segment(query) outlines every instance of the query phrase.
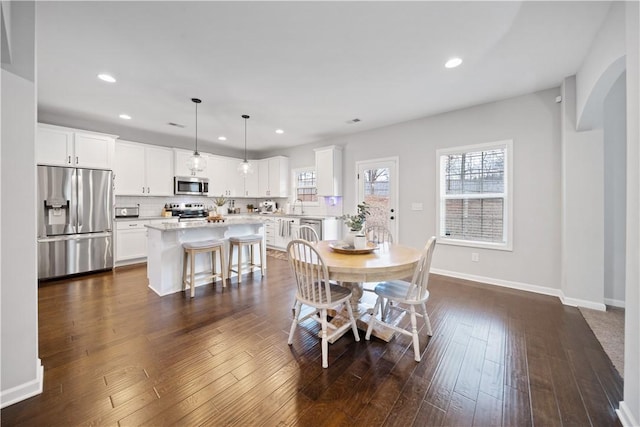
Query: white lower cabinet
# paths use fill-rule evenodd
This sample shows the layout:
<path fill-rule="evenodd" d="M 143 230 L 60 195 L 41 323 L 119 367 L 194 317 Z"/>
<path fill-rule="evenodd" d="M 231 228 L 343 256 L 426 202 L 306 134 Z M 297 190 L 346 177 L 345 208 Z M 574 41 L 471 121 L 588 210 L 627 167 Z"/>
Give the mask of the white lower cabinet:
<path fill-rule="evenodd" d="M 115 258 L 116 266 L 130 264 L 136 262 L 143 262 L 147 256 L 147 229 L 146 225 L 178 222 L 178 219 L 156 219 L 150 220 L 143 219 L 139 220 L 135 220 L 117 221 L 115 241 L 116 239 L 116 247 Z"/>

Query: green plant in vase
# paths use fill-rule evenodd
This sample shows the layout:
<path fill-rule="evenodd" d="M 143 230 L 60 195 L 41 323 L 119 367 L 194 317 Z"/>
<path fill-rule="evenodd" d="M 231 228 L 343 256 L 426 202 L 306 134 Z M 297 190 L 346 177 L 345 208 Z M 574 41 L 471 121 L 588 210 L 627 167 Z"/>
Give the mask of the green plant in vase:
<path fill-rule="evenodd" d="M 227 201 L 227 199 L 222 195 L 219 197 L 214 198 L 214 203 L 216 206 L 216 213 L 219 213 L 219 208 L 225 205 Z"/>
<path fill-rule="evenodd" d="M 351 233 L 347 235 L 347 239 L 345 239 L 348 243 L 353 245 L 353 237 L 356 235 L 364 235 L 364 227 L 367 217 L 370 213 L 370 206 L 365 201 L 357 205 L 357 211 L 356 215 L 346 214 L 340 217 L 344 222 L 346 226 L 350 229 Z"/>

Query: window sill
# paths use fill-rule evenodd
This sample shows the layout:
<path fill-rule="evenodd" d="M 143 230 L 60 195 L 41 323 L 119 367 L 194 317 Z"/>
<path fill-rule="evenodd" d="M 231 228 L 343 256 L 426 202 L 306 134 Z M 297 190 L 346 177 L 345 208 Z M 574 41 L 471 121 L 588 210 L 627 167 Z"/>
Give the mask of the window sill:
<path fill-rule="evenodd" d="M 466 247 L 488 249 L 506 251 L 513 251 L 512 244 L 510 243 L 505 244 L 503 243 L 494 243 L 473 241 L 459 240 L 447 238 L 442 236 L 437 239 L 437 243 L 441 244 Z"/>

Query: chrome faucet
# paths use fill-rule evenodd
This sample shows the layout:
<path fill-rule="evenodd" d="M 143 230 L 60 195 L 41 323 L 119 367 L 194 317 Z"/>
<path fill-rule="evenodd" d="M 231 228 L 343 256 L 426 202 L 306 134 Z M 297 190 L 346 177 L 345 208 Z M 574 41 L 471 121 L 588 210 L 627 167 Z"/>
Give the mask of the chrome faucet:
<path fill-rule="evenodd" d="M 299 202 L 300 202 L 300 213 L 301 215 L 304 214 L 303 203 L 301 199 L 296 199 L 293 204 L 293 208 L 292 209 L 294 215 L 295 213 L 296 203 Z"/>

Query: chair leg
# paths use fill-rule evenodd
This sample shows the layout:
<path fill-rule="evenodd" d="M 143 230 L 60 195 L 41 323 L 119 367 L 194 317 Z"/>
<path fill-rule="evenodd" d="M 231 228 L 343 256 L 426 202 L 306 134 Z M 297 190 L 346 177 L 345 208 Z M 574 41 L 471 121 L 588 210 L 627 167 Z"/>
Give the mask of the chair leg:
<path fill-rule="evenodd" d="M 242 283 L 241 282 L 242 276 L 242 259 L 243 245 L 241 244 L 239 245 L 238 246 L 238 265 L 237 269 L 238 279 L 238 284 Z"/>
<path fill-rule="evenodd" d="M 183 256 L 183 265 L 182 284 L 183 290 L 187 290 L 187 272 L 188 254 L 185 250 Z"/>
<path fill-rule="evenodd" d="M 228 276 L 226 274 L 225 276 L 226 268 L 226 263 L 224 255 L 224 249 L 222 246 L 219 251 L 221 268 L 221 272 L 223 287 L 226 287 L 226 280 Z"/>
<path fill-rule="evenodd" d="M 372 331 L 374 325 L 377 321 L 376 317 L 381 304 L 381 298 L 379 295 L 374 306 L 373 311 L 370 318 L 369 323 L 365 337 L 366 340 L 370 340 L 370 338 Z"/>
<path fill-rule="evenodd" d="M 233 249 L 234 245 L 233 244 L 229 242 L 229 258 L 228 263 L 227 278 L 230 279 L 232 274 Z"/>
<path fill-rule="evenodd" d="M 299 314 L 300 314 L 301 305 L 300 301 L 296 299 L 296 301 L 294 304 L 294 313 L 289 335 L 288 342 L 289 345 L 292 345 L 293 341 L 293 336 L 298 323 Z"/>
<path fill-rule="evenodd" d="M 321 341 L 322 349 L 322 368 L 328 368 L 328 352 L 327 323 L 327 311 L 325 307 L 321 311 L 322 333 L 321 332 L 322 338 L 322 343 Z"/>
<path fill-rule="evenodd" d="M 421 306 L 427 333 L 428 337 L 433 335 L 432 328 L 429 317 L 427 313 L 426 307 L 424 303 L 422 303 Z"/>
<path fill-rule="evenodd" d="M 263 244 L 262 239 L 259 244 L 260 257 L 260 261 L 261 277 L 264 277 L 265 275 L 264 264 L 264 255 Z"/>
<path fill-rule="evenodd" d="M 352 328 L 354 336 L 356 342 L 360 341 L 357 325 L 355 318 L 353 314 L 352 308 L 349 300 L 348 300 L 344 303 L 347 309 L 349 317 L 351 321 Z"/>
<path fill-rule="evenodd" d="M 191 298 L 194 298 L 195 294 L 195 261 L 196 255 L 194 252 L 192 255 L 191 253 L 190 266 L 190 274 Z"/>
<path fill-rule="evenodd" d="M 216 254 L 218 250 L 216 249 L 211 251 L 210 256 L 211 254 L 211 273 L 213 277 L 212 281 L 214 285 L 217 280 L 217 267 Z"/>
<path fill-rule="evenodd" d="M 411 321 L 412 334 L 414 351 L 414 360 L 418 362 L 420 361 L 419 341 L 417 327 L 417 323 L 415 307 L 414 304 L 410 305 Z"/>

